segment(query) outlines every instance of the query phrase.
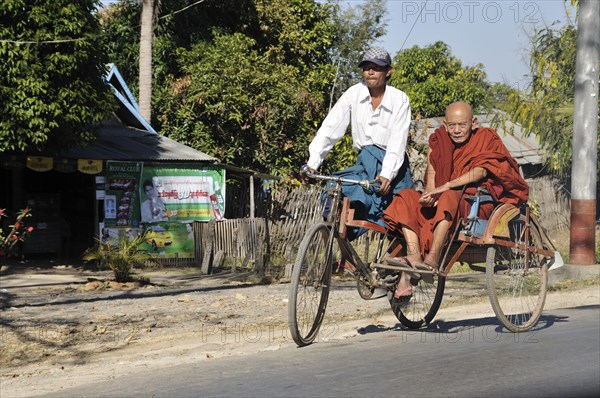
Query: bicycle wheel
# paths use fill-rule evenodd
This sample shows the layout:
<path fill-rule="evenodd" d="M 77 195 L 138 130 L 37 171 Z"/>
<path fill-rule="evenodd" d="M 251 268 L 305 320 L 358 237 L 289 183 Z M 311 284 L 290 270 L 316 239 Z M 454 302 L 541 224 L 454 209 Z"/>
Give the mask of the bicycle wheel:
<path fill-rule="evenodd" d="M 532 253 L 527 256 L 524 248 L 495 245 L 489 248 L 487 252 L 486 277 L 487 292 L 493 309 L 499 321 L 507 328 L 513 332 L 521 332 L 530 330 L 537 322 L 541 315 L 545 301 L 547 285 L 548 262 L 546 257 Z M 542 249 L 542 242 L 539 232 L 532 226 L 529 234 L 525 234 L 526 217 L 521 215 L 508 222 L 510 234 L 510 241 L 525 247 L 533 245 Z"/>
<path fill-rule="evenodd" d="M 439 275 L 433 275 L 433 283 L 427 282 L 421 279 L 416 284 L 413 284 L 412 296 L 406 298 L 396 299 L 392 296 L 390 303 L 394 313 L 401 324 L 411 329 L 417 329 L 428 325 L 433 319 L 440 307 L 444 293 L 446 277 Z"/>
<path fill-rule="evenodd" d="M 331 276 L 331 247 L 329 247 L 329 229 L 323 222 L 312 226 L 306 233 L 300 245 L 293 270 L 288 303 L 288 321 L 292 337 L 298 346 L 305 346 L 311 344 L 316 337 L 323 319 L 327 303 L 330 288 Z"/>

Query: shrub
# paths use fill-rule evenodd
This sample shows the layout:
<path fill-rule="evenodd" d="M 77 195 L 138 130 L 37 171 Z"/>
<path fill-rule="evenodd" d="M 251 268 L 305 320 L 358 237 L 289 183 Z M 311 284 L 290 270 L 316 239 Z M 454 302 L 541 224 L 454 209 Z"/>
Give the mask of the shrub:
<path fill-rule="evenodd" d="M 158 261 L 145 251 L 138 249 L 145 239 L 145 235 L 139 235 L 134 237 L 121 236 L 118 240 L 109 240 L 105 242 L 98 238 L 98 245 L 85 251 L 82 257 L 83 261 L 98 261 L 100 267 L 112 269 L 116 282 L 126 282 L 131 281 L 131 277 L 132 269 L 136 267 L 143 267 L 149 265 L 159 265 Z"/>
<path fill-rule="evenodd" d="M 26 236 L 32 232 L 34 228 L 25 224 L 24 219 L 31 216 L 29 208 L 21 209 L 16 217 L 14 224 L 8 226 L 7 232 L 5 231 L 0 222 L 0 258 L 5 257 L 9 257 L 15 254 L 15 252 L 18 248 L 17 243 L 24 242 Z M 3 217 L 7 217 L 5 209 L 0 209 L 0 221 Z"/>

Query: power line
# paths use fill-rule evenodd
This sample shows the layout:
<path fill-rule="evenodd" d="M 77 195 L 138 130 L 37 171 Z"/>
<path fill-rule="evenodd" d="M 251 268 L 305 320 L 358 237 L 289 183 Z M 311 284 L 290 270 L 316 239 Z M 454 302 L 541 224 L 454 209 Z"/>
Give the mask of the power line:
<path fill-rule="evenodd" d="M 417 22 L 421 16 L 422 13 L 425 8 L 428 1 L 429 0 L 425 0 L 425 1 L 422 6 L 418 15 L 415 19 L 412 26 L 405 39 L 399 51 L 399 53 L 403 49 L 406 42 L 410 36 Z"/>
<path fill-rule="evenodd" d="M 52 44 L 73 42 L 78 41 L 85 40 L 88 38 L 75 38 L 73 39 L 67 39 L 45 40 L 37 40 L 39 41 L 31 40 L 20 40 L 0 39 L 0 43 L 11 43 L 19 45 L 24 44 Z M 182 12 L 194 6 L 204 2 L 206 0 L 199 0 L 194 3 L 187 6 L 179 10 L 170 13 L 157 19 L 160 20 L 168 17 Z M 140 27 L 142 25 L 138 25 L 134 28 Z M 115 1 L 111 3 L 117 3 Z"/>
<path fill-rule="evenodd" d="M 174 15 L 184 11 L 192 7 L 205 1 L 206 0 L 200 0 L 183 8 L 177 11 L 173 12 L 168 15 L 163 16 L 158 19 L 160 19 L 168 17 L 170 15 Z"/>
<path fill-rule="evenodd" d="M 73 39 L 60 39 L 52 40 L 30 41 L 11 40 L 7 39 L 0 39 L 0 43 L 4 43 L 25 44 L 42 44 L 63 43 L 72 42 L 77 41 L 86 40 L 86 38 L 77 38 Z"/>

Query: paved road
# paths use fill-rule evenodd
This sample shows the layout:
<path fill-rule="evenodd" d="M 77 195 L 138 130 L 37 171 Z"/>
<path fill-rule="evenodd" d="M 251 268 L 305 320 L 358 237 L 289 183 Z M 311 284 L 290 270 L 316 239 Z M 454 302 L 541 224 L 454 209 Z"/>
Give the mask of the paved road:
<path fill-rule="evenodd" d="M 600 392 L 600 305 L 546 311 L 534 331 L 521 334 L 512 334 L 500 328 L 496 319 L 491 317 L 451 322 L 433 322 L 427 330 L 415 331 L 369 327 L 353 338 L 331 342 L 320 342 L 304 348 L 291 348 L 242 357 L 235 357 L 139 373 L 131 376 L 60 392 L 52 396 L 68 397 L 103 396 L 116 397 L 129 396 L 152 397 L 315 397 L 357 396 L 438 397 L 458 396 L 463 397 L 596 397 Z"/>

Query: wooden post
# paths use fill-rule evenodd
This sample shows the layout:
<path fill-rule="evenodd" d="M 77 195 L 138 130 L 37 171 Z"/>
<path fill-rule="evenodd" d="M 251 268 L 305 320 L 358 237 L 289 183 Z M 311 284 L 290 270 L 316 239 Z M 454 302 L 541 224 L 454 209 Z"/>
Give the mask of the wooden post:
<path fill-rule="evenodd" d="M 249 185 L 250 215 L 250 240 L 253 244 L 251 250 L 251 252 L 254 258 L 254 267 L 256 272 L 260 274 L 262 270 L 262 247 L 258 247 L 263 245 L 258 242 L 258 237 L 256 225 L 255 212 L 255 205 L 254 182 L 254 178 L 252 175 L 249 177 L 250 187 Z"/>
<path fill-rule="evenodd" d="M 252 175 L 251 175 L 249 179 L 250 183 L 249 190 L 249 194 L 250 210 L 249 208 L 250 214 L 250 219 L 254 219 L 255 217 L 255 210 L 254 189 L 254 179 Z"/>
<path fill-rule="evenodd" d="M 233 256 L 232 254 L 233 262 L 231 268 L 231 272 L 234 273 L 236 272 L 237 259 L 238 247 L 238 238 L 239 226 L 238 228 L 234 228 L 232 236 L 232 246 Z"/>
<path fill-rule="evenodd" d="M 262 277 L 265 275 L 263 243 L 259 236 L 257 227 L 256 222 L 257 224 L 257 219 L 252 219 L 252 232 L 254 236 L 255 248 L 254 252 L 255 254 L 255 269 L 258 275 Z"/>
<path fill-rule="evenodd" d="M 205 274 L 209 274 L 212 270 L 212 263 L 214 247 L 215 224 L 215 220 L 211 219 L 208 223 L 208 230 L 206 235 L 205 250 L 203 255 L 203 259 L 202 263 L 201 272 Z"/>

